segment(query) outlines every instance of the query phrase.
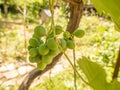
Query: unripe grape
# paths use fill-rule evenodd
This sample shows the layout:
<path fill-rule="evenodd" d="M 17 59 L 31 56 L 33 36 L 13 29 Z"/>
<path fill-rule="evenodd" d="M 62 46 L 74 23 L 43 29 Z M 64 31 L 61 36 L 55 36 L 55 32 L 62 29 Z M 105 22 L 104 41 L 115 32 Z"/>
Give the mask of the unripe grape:
<path fill-rule="evenodd" d="M 40 55 L 47 55 L 49 51 L 49 49 L 46 44 L 42 44 L 38 47 L 38 51 Z"/>
<path fill-rule="evenodd" d="M 53 58 L 53 57 L 49 55 L 44 55 L 46 56 L 42 56 L 42 62 L 46 64 L 50 64 L 52 62 Z"/>
<path fill-rule="evenodd" d="M 37 68 L 40 70 L 44 70 L 46 66 L 46 64 L 41 61 L 42 62 L 37 63 Z"/>
<path fill-rule="evenodd" d="M 69 39 L 71 36 L 71 34 L 67 31 L 63 33 L 63 37 L 66 39 Z"/>
<path fill-rule="evenodd" d="M 77 37 L 77 38 L 81 38 L 85 35 L 85 31 L 83 30 L 77 29 L 79 30 L 75 30 L 73 33 L 73 35 Z"/>
<path fill-rule="evenodd" d="M 41 60 L 40 56 L 33 57 L 29 56 L 29 61 L 32 63 L 39 63 Z"/>
<path fill-rule="evenodd" d="M 31 48 L 29 51 L 30 56 L 33 57 L 37 56 L 38 55 L 38 51 L 37 48 Z"/>
<path fill-rule="evenodd" d="M 75 44 L 73 40 L 68 40 L 67 43 L 67 47 L 70 49 L 74 49 L 75 48 Z"/>
<path fill-rule="evenodd" d="M 49 55 L 53 58 L 59 54 L 60 52 L 60 50 L 58 49 L 54 50 L 55 51 L 51 50 L 50 50 L 48 54 Z"/>
<path fill-rule="evenodd" d="M 60 25 L 56 25 L 55 28 L 56 35 L 57 34 L 61 34 L 63 31 L 61 26 Z"/>
<path fill-rule="evenodd" d="M 38 37 L 41 37 L 46 35 L 46 32 L 44 27 L 42 26 L 36 26 L 34 30 L 34 35 Z"/>
<path fill-rule="evenodd" d="M 56 50 L 58 47 L 56 42 L 54 38 L 48 38 L 47 42 L 46 43 L 47 47 L 52 50 Z"/>
<path fill-rule="evenodd" d="M 39 45 L 39 41 L 35 38 L 34 37 L 30 39 L 29 42 L 30 46 L 33 47 L 38 47 Z"/>
<path fill-rule="evenodd" d="M 29 50 L 34 47 L 31 46 L 28 46 L 28 50 Z"/>
<path fill-rule="evenodd" d="M 67 43 L 65 39 L 61 38 L 59 41 L 60 46 L 64 49 L 68 48 L 67 47 Z"/>

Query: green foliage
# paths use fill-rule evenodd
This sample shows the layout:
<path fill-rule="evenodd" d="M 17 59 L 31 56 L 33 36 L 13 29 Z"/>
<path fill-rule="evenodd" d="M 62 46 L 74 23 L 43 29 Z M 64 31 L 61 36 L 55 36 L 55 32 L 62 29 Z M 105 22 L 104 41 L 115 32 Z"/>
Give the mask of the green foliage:
<path fill-rule="evenodd" d="M 90 86 L 94 88 L 94 90 L 108 90 L 106 89 L 107 85 L 106 87 L 107 84 L 106 79 L 106 74 L 104 70 L 103 70 L 101 66 L 96 63 L 91 62 L 90 60 L 85 57 L 84 56 L 81 60 L 80 58 L 78 62 L 79 66 L 79 67 L 83 72 L 86 76 L 90 85 Z"/>
<path fill-rule="evenodd" d="M 90 42 L 92 43 L 90 44 L 96 47 L 97 47 L 98 45 L 99 49 L 91 58 L 98 61 L 102 63 L 104 63 L 105 66 L 112 66 L 112 68 L 115 64 L 115 60 L 117 56 L 117 54 L 118 48 L 120 43 L 118 42 L 120 41 L 119 38 L 119 33 L 115 32 L 114 30 L 110 30 L 110 29 L 106 27 L 106 28 L 103 26 L 99 26 L 96 33 L 98 33 L 94 35 Z"/>
<path fill-rule="evenodd" d="M 103 66 L 101 66 L 95 62 L 90 61 L 88 58 L 84 57 L 80 58 L 82 59 L 79 59 L 78 63 L 79 67 L 86 76 L 88 80 L 90 86 L 95 90 L 119 90 L 120 88 L 120 82 L 116 81 L 118 80 L 113 80 L 113 82 L 109 83 L 107 82 L 106 77 L 107 77 L 105 71 L 102 67 Z"/>
<path fill-rule="evenodd" d="M 88 3 L 87 2 L 87 0 L 83 0 L 84 4 Z"/>
<path fill-rule="evenodd" d="M 119 18 L 120 14 L 120 9 L 119 11 L 120 7 L 120 3 L 119 0 L 109 0 L 109 2 L 108 2 L 105 0 L 91 0 L 91 1 L 94 5 L 98 11 L 100 13 L 104 12 L 103 11 L 107 14 L 111 16 L 113 20 L 114 21 L 117 28 L 116 28 L 119 32 L 120 30 L 120 16 Z M 114 8 L 111 8 L 112 7 Z"/>
<path fill-rule="evenodd" d="M 4 87 L 0 86 L 0 90 L 16 90 L 18 88 L 13 86 L 8 87 Z"/>
<path fill-rule="evenodd" d="M 65 69 L 54 76 L 51 76 L 51 78 L 43 78 L 45 79 L 41 82 L 42 83 L 32 88 L 29 89 L 32 90 L 74 90 L 73 74 L 72 69 L 73 71 L 73 69 L 69 67 L 67 68 L 65 68 Z M 90 87 L 84 85 L 81 80 L 77 77 L 77 86 L 78 90 L 83 90 L 88 89 L 86 90 L 91 90 Z"/>
<path fill-rule="evenodd" d="M 30 40 L 29 42 L 29 46 L 30 58 L 29 56 L 30 62 L 37 63 L 38 68 L 41 70 L 43 70 L 46 66 L 47 64 L 51 63 L 53 58 L 58 54 L 61 52 L 58 48 L 57 44 L 59 41 L 60 46 L 64 49 L 66 49 L 66 46 L 71 49 L 75 48 L 75 44 L 71 39 L 73 35 L 77 37 L 81 37 L 81 33 L 79 34 L 80 33 L 76 31 L 75 30 L 76 34 L 70 34 L 70 33 L 66 31 L 63 33 L 63 37 L 61 38 L 54 37 L 54 35 L 51 36 L 46 34 L 46 30 L 40 27 L 35 30 L 33 36 Z M 88 32 L 87 35 L 87 39 L 82 40 L 85 41 L 89 41 L 87 45 L 91 45 L 96 46 L 92 48 L 94 48 L 98 47 L 99 50 L 94 58 L 96 60 L 100 60 L 104 62 L 106 64 L 114 65 L 116 56 L 116 52 L 119 45 L 119 43 L 115 42 L 119 38 L 119 34 L 118 33 L 115 37 L 114 34 L 113 36 L 114 32 L 108 32 L 111 31 L 110 30 L 104 27 L 99 26 L 97 34 L 95 28 L 92 30 L 93 27 L 98 24 L 93 25 L 91 22 L 95 20 L 90 20 L 90 24 L 85 24 L 80 26 L 84 26 L 88 27 L 84 30 L 89 30 L 89 33 L 93 35 L 93 39 L 95 40 L 90 40 Z M 77 63 L 79 63 L 79 67 L 81 68 L 83 72 L 86 76 L 91 86 L 96 90 L 119 90 L 120 88 L 120 82 L 119 82 L 116 80 L 111 83 L 107 83 L 106 79 L 106 75 L 104 70 L 102 69 L 100 65 L 96 64 L 85 58 L 82 58 L 86 60 L 81 60 Z M 110 2 L 102 1 L 98 0 L 91 0 L 95 6 L 100 12 L 104 11 L 112 17 L 114 22 L 115 22 L 118 29 L 120 25 L 119 23 L 120 19 L 119 17 L 120 15 L 119 11 L 119 1 L 115 0 L 114 3 L 110 0 Z M 48 89 L 51 90 L 69 90 L 67 89 L 73 90 L 73 80 L 71 79 L 73 74 L 70 73 L 67 75 L 66 71 L 65 73 L 61 75 L 57 78 L 55 76 L 54 81 L 56 83 L 52 83 L 47 81 L 44 86 L 44 89 L 43 88 L 40 90 Z M 30 2 L 31 0 L 26 0 L 24 3 L 24 0 L 21 1 L 17 0 L 15 1 L 21 2 L 17 4 L 23 9 L 23 5 L 26 1 L 27 2 L 28 12 L 27 16 L 29 16 L 31 14 L 29 13 L 38 14 L 42 6 L 45 8 L 49 7 L 48 6 L 48 0 L 33 0 Z M 11 32 L 13 33 L 7 34 L 6 34 L 10 32 L 6 32 L 5 34 L 1 33 L 3 34 L 0 33 L 1 36 L 2 34 L 2 38 L 0 38 L 0 42 L 4 42 L 7 40 L 13 42 L 13 41 L 11 40 L 17 41 L 16 48 L 18 48 L 21 50 L 18 45 L 21 43 L 21 42 L 18 37 L 17 33 Z M 55 28 L 57 34 L 59 35 L 63 31 L 61 26 L 59 27 L 58 25 L 57 29 Z M 49 39 L 51 39 L 52 37 L 52 41 L 49 42 L 49 44 L 42 48 L 39 48 L 39 46 L 42 46 L 44 42 L 46 44 Z M 66 4 L 64 2 L 63 8 L 65 12 L 66 9 Z M 111 9 L 110 8 L 111 6 L 116 7 Z M 66 78 L 70 79 L 66 81 L 64 79 Z M 67 77 L 63 78 L 60 78 L 64 76 L 64 75 Z M 3 38 L 3 36 L 8 38 L 7 39 Z M 2 47 L 5 45 L 1 44 L 1 48 Z M 88 0 L 84 0 L 85 3 Z M 53 51 L 53 48 L 57 48 L 55 49 Z M 41 54 L 38 54 L 38 50 L 39 52 Z M 70 74 L 71 76 L 71 78 L 69 78 Z M 42 36 L 46 36 L 47 37 L 42 37 Z M 11 48 L 12 47 L 8 48 L 10 50 Z M 103 33 L 105 34 L 101 34 L 101 32 Z M 101 50 L 101 46 L 103 46 L 102 48 Z M 13 45 L 15 43 L 12 43 L 12 44 Z M 77 84 L 80 85 L 81 83 Z M 85 48 L 88 49 L 88 48 L 89 47 Z M 80 89 L 81 90 L 85 88 Z M 23 49 L 23 44 L 22 47 Z M 86 52 L 88 51 L 83 51 Z M 67 86 L 66 84 L 67 81 Z M 1 90 L 1 86 L 0 88 Z"/>
<path fill-rule="evenodd" d="M 110 88 L 114 88 L 112 89 L 110 90 L 119 90 L 120 88 L 120 82 L 119 82 L 115 79 L 112 83 Z"/>

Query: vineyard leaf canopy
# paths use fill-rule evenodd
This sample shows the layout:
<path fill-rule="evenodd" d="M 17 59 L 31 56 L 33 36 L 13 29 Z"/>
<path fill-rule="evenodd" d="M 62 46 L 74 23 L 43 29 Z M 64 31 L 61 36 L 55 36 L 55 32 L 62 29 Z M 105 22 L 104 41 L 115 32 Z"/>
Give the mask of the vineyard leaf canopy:
<path fill-rule="evenodd" d="M 112 84 L 112 88 L 114 88 L 114 90 L 120 90 L 120 82 L 119 82 L 115 79 Z"/>
<path fill-rule="evenodd" d="M 82 57 L 84 58 L 79 59 L 78 63 L 79 67 L 83 72 L 86 76 L 91 87 L 93 87 L 94 90 L 108 90 L 106 89 L 108 85 L 108 84 L 106 80 L 106 74 L 103 68 L 98 64 L 94 62 L 92 62 L 88 59 L 86 57 Z"/>
<path fill-rule="evenodd" d="M 116 29 L 119 31 L 120 31 L 120 0 L 91 0 L 91 1 L 99 13 L 100 13 L 104 12 L 112 18 L 115 24 Z"/>
<path fill-rule="evenodd" d="M 78 60 L 78 64 L 79 68 L 80 68 L 87 78 L 90 86 L 95 90 L 120 90 L 120 82 L 115 79 L 114 78 L 113 82 L 109 82 L 109 84 L 106 79 L 106 74 L 104 69 L 100 65 L 95 62 L 90 61 L 88 58 L 84 57 L 82 58 L 81 58 Z"/>
<path fill-rule="evenodd" d="M 87 2 L 87 0 L 83 0 L 83 3 L 86 4 Z"/>

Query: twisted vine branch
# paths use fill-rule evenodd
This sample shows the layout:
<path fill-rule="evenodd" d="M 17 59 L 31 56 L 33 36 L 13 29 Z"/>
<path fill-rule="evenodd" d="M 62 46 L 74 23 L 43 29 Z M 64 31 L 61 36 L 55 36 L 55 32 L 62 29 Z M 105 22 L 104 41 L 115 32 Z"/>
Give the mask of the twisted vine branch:
<path fill-rule="evenodd" d="M 118 57 L 116 61 L 115 69 L 114 70 L 113 77 L 112 78 L 113 80 L 117 78 L 118 76 L 120 65 L 120 47 L 119 45 Z"/>
<path fill-rule="evenodd" d="M 67 3 L 69 3 L 70 9 L 70 17 L 66 30 L 70 32 L 71 33 L 75 31 L 78 27 L 80 22 L 80 20 L 82 16 L 83 8 L 83 4 L 82 0 L 74 1 L 76 0 L 63 0 Z M 60 53 L 60 54 L 56 56 L 53 60 L 51 64 L 47 65 L 47 67 L 42 71 L 37 69 L 37 68 L 31 71 L 25 78 L 21 84 L 18 90 L 28 90 L 31 84 L 36 77 L 40 76 L 46 72 L 47 71 L 54 67 L 59 60 L 59 59 L 62 55 L 62 53 Z"/>

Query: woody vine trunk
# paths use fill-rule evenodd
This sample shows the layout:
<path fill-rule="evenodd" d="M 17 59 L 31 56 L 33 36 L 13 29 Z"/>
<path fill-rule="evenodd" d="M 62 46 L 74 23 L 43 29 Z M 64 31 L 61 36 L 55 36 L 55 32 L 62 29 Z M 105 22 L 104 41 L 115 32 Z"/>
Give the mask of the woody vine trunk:
<path fill-rule="evenodd" d="M 67 3 L 69 3 L 70 11 L 70 16 L 66 30 L 70 32 L 71 33 L 75 31 L 78 27 L 80 22 L 80 20 L 82 16 L 83 8 L 83 4 L 82 0 L 63 0 Z M 47 66 L 43 71 L 39 70 L 36 68 L 33 70 L 25 77 L 18 90 L 29 90 L 29 88 L 31 84 L 36 77 L 40 76 L 46 72 L 47 71 L 54 67 L 59 60 L 59 59 L 62 55 L 62 53 L 60 53 L 60 54 L 56 56 L 53 60 L 51 64 L 47 65 Z"/>

